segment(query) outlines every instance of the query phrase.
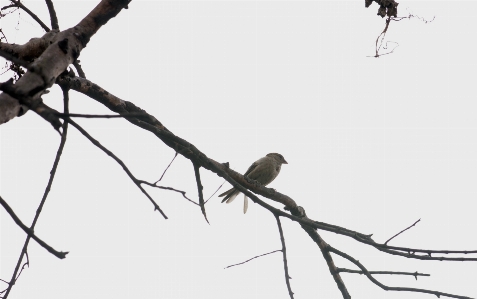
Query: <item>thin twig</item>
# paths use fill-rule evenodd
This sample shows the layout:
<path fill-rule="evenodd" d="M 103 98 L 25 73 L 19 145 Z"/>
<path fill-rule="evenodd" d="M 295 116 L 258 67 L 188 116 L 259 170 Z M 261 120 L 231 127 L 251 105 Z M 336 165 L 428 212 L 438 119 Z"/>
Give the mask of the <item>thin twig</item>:
<path fill-rule="evenodd" d="M 75 122 L 69 118 L 65 118 L 65 121 L 69 122 L 72 125 L 77 129 L 88 139 L 96 146 L 116 161 L 123 169 L 140 190 L 141 190 L 151 202 L 154 206 L 155 210 L 158 210 L 165 219 L 169 219 L 168 218 L 159 206 L 146 191 L 142 187 L 138 179 L 135 178 L 135 177 L 127 167 L 121 159 L 120 159 L 95 139 L 85 130 Z"/>
<path fill-rule="evenodd" d="M 289 275 L 287 261 L 286 251 L 286 247 L 285 243 L 284 236 L 280 220 L 278 215 L 274 214 L 274 215 L 276 219 L 280 235 L 280 238 L 282 246 L 283 260 L 285 276 L 286 283 L 290 298 L 292 299 L 294 298 L 294 294 L 291 289 L 290 281 L 291 277 Z"/>
<path fill-rule="evenodd" d="M 263 254 L 259 255 L 249 259 L 243 262 L 231 265 L 228 266 L 223 269 L 225 269 L 236 266 L 247 263 L 248 262 L 259 257 L 260 257 L 271 254 L 276 252 L 280 252 L 282 250 L 276 250 Z"/>
<path fill-rule="evenodd" d="M 160 181 L 162 180 L 165 174 L 177 156 L 178 154 L 178 152 L 176 151 L 174 156 L 170 163 L 169 164 L 166 168 L 161 176 L 154 184 L 155 185 Z"/>
<path fill-rule="evenodd" d="M 419 222 L 420 222 L 420 219 L 418 219 L 415 223 L 403 230 L 398 233 L 389 239 L 383 244 L 386 245 L 387 245 L 388 242 L 392 240 L 392 239 L 396 237 L 405 231 L 413 227 Z"/>
<path fill-rule="evenodd" d="M 26 7 L 19 1 L 13 0 L 9 0 L 12 2 L 17 6 L 24 10 L 27 14 L 28 14 L 47 32 L 51 31 L 50 30 L 50 28 L 41 21 L 38 16 L 31 11 Z"/>
<path fill-rule="evenodd" d="M 46 243 L 35 235 L 33 231 L 25 225 L 23 223 L 14 212 L 12 209 L 4 199 L 0 196 L 0 203 L 15 222 L 22 230 L 32 238 L 41 246 L 51 253 L 57 257 L 61 259 L 65 258 L 67 253 L 69 252 L 59 252 Z"/>
<path fill-rule="evenodd" d="M 161 189 L 165 190 L 169 190 L 177 192 L 182 194 L 183 197 L 192 203 L 196 204 L 194 205 L 198 205 L 200 204 L 196 202 L 187 197 L 185 191 L 175 189 L 171 187 L 160 186 L 146 181 L 140 180 L 137 181 L 141 184 L 144 184 L 152 187 Z"/>
<path fill-rule="evenodd" d="M 467 299 L 471 299 L 470 297 L 462 296 L 446 293 L 424 289 L 415 288 L 399 287 L 393 287 L 387 286 L 383 284 L 374 278 L 366 268 L 357 260 L 345 253 L 337 249 L 327 245 L 327 250 L 336 254 L 350 261 L 361 269 L 371 282 L 372 282 L 380 287 L 384 290 L 389 291 L 405 291 L 422 293 L 433 294 L 437 296 L 437 297 L 444 296 L 452 298 Z"/>
<path fill-rule="evenodd" d="M 50 16 L 51 21 L 51 25 L 52 29 L 57 30 L 59 30 L 58 20 L 57 17 L 52 0 L 45 0 Z"/>
<path fill-rule="evenodd" d="M 203 193 L 203 188 L 200 177 L 200 167 L 197 163 L 193 161 L 194 172 L 195 174 L 198 192 L 199 200 L 199 204 L 203 215 L 208 224 L 210 224 L 207 218 L 204 202 Z"/>
<path fill-rule="evenodd" d="M 227 181 L 224 181 L 218 188 L 205 202 L 205 204 L 216 194 L 225 183 Z"/>
<path fill-rule="evenodd" d="M 417 281 L 417 276 L 425 276 L 429 278 L 430 274 L 418 273 L 417 271 L 415 272 L 407 272 L 387 271 L 367 271 L 371 274 L 375 274 L 379 275 L 383 274 L 390 275 L 403 275 L 414 276 Z M 350 273 L 359 274 L 366 274 L 362 271 L 358 270 L 354 270 L 342 268 L 337 268 L 338 272 Z"/>

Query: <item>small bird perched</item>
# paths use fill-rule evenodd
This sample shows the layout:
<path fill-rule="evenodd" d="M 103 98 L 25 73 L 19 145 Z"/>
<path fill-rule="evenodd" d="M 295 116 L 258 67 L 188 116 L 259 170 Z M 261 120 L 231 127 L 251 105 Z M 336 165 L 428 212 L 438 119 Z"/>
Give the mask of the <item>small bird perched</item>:
<path fill-rule="evenodd" d="M 270 153 L 253 163 L 248 169 L 244 175 L 250 179 L 254 180 L 261 184 L 261 185 L 265 186 L 272 182 L 278 175 L 281 169 L 281 164 L 288 164 L 282 155 L 277 153 Z M 234 188 L 233 188 L 219 195 L 219 197 L 226 196 L 221 202 L 231 203 L 240 192 Z M 248 199 L 246 195 L 244 195 L 244 215 L 247 211 L 248 207 Z"/>

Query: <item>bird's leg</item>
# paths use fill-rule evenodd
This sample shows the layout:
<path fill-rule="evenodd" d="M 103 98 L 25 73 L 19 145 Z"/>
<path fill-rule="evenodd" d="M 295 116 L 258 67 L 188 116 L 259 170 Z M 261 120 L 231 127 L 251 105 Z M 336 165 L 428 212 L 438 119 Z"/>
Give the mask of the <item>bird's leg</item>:
<path fill-rule="evenodd" d="M 268 190 L 267 190 L 270 195 L 274 195 L 276 192 L 277 191 L 273 188 L 268 188 Z"/>
<path fill-rule="evenodd" d="M 252 184 L 256 187 L 262 186 L 258 181 L 251 179 L 247 176 L 244 176 L 245 180 L 250 184 Z"/>

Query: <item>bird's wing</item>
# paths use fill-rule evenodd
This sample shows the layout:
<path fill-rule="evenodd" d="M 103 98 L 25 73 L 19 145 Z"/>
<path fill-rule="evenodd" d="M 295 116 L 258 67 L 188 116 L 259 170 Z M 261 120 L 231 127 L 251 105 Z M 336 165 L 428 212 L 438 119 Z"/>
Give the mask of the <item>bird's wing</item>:
<path fill-rule="evenodd" d="M 257 162 L 259 161 L 255 162 L 248 168 L 248 169 L 244 174 L 244 176 L 248 176 L 258 165 L 258 163 Z"/>

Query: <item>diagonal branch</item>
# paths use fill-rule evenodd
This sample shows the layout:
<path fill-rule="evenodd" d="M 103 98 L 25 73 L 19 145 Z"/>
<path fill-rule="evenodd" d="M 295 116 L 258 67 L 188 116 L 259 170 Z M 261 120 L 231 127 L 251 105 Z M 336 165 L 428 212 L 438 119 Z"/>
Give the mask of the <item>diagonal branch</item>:
<path fill-rule="evenodd" d="M 286 195 L 268 188 L 252 184 L 244 179 L 243 175 L 229 168 L 226 163 L 222 164 L 208 157 L 193 145 L 169 131 L 159 120 L 131 102 L 120 99 L 89 80 L 77 77 L 60 76 L 57 81 L 62 84 L 66 84 L 72 89 L 82 93 L 101 103 L 111 110 L 125 116 L 125 119 L 133 124 L 153 133 L 167 145 L 188 159 L 199 161 L 201 166 L 224 178 L 238 190 L 258 204 L 274 213 L 315 229 L 320 229 L 350 237 L 359 242 L 372 246 L 381 251 L 391 254 L 411 258 L 425 260 L 468 261 L 477 261 L 477 258 L 461 258 L 433 257 L 429 255 L 434 253 L 443 254 L 470 254 L 477 253 L 477 250 L 469 251 L 429 250 L 391 246 L 377 243 L 368 235 L 334 225 L 312 220 L 307 217 L 303 208 L 298 206 L 294 200 Z M 250 191 L 285 205 L 285 209 L 290 210 L 292 215 L 275 208 L 261 200 Z M 428 255 L 415 255 L 415 252 L 421 252 Z M 128 117 L 136 112 L 139 116 Z"/>
<path fill-rule="evenodd" d="M 18 7 L 25 11 L 28 14 L 47 32 L 50 31 L 50 28 L 41 21 L 38 16 L 31 11 L 26 7 L 19 1 L 13 0 L 9 0 L 12 2 Z"/>
<path fill-rule="evenodd" d="M 141 185 L 141 181 L 138 180 L 131 172 L 122 160 L 120 159 L 95 139 L 85 130 L 75 122 L 69 118 L 65 118 L 65 121 L 68 122 L 84 135 L 88 139 L 96 146 L 112 158 L 120 165 L 130 178 L 142 192 L 151 202 L 154 206 L 154 210 L 158 210 L 165 219 L 169 219 L 168 218 L 159 206 L 152 198 L 144 189 Z"/>
<path fill-rule="evenodd" d="M 231 265 L 228 266 L 223 269 L 225 269 L 239 265 L 244 264 L 250 261 L 259 257 L 271 254 L 276 252 L 280 252 L 282 250 L 276 250 L 263 254 L 253 257 L 243 262 Z"/>
<path fill-rule="evenodd" d="M 15 222 L 26 234 L 35 240 L 38 244 L 57 257 L 61 259 L 65 258 L 67 253 L 69 252 L 59 252 L 50 246 L 42 240 L 36 236 L 32 230 L 22 223 L 22 222 L 14 212 L 12 209 L 4 199 L 0 196 L 0 203 Z"/>
<path fill-rule="evenodd" d="M 285 243 L 284 236 L 280 220 L 278 215 L 274 214 L 275 217 L 277 222 L 278 229 L 279 227 L 280 238 L 282 246 L 283 260 L 285 276 L 286 283 L 290 298 L 292 299 L 294 298 L 294 294 L 291 289 L 290 282 L 291 277 L 289 276 L 288 269 L 286 251 L 286 247 Z"/>
<path fill-rule="evenodd" d="M 405 229 L 401 231 L 389 239 L 383 244 L 386 245 L 387 245 L 387 243 L 399 235 L 407 230 L 408 230 L 413 227 L 419 222 L 420 222 L 420 219 L 419 219 L 415 222 L 413 222 L 415 223 Z"/>

